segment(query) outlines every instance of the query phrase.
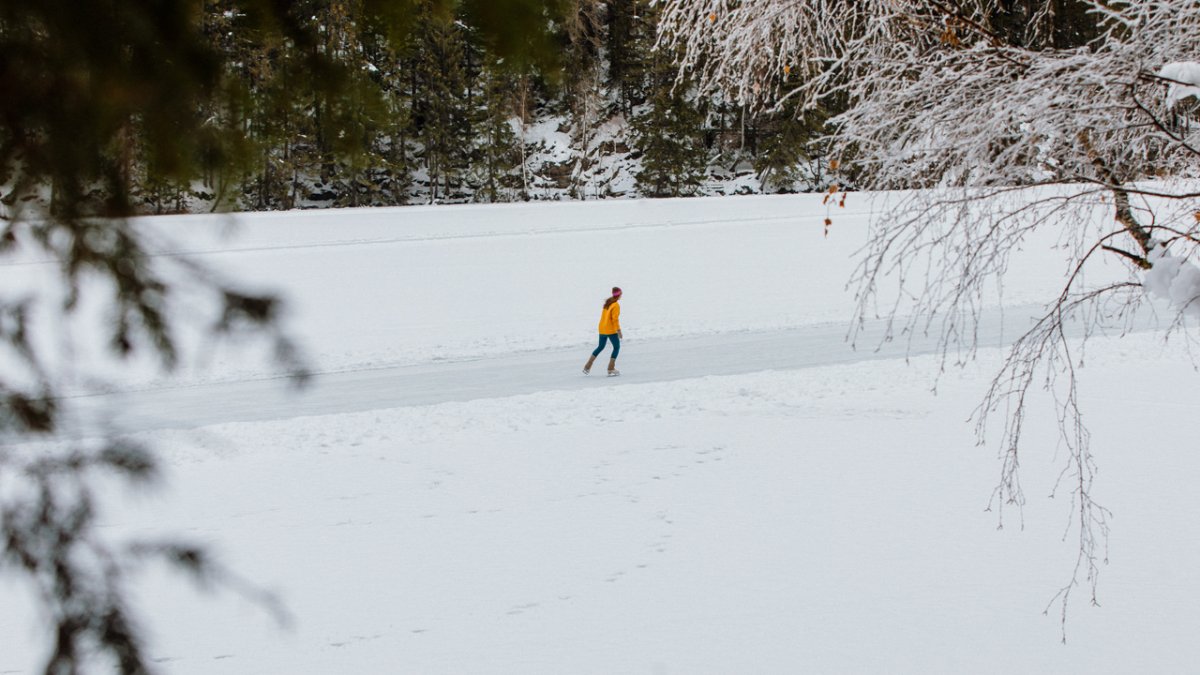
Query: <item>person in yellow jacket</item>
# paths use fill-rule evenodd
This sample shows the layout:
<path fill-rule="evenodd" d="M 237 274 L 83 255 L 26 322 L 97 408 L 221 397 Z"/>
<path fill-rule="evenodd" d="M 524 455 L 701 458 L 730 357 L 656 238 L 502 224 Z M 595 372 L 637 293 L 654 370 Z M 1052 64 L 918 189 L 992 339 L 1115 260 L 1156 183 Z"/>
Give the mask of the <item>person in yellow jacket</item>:
<path fill-rule="evenodd" d="M 620 340 L 623 336 L 619 323 L 620 309 L 619 301 L 623 291 L 618 287 L 613 287 L 611 296 L 605 300 L 599 324 L 599 346 L 595 349 L 583 368 L 582 372 L 586 375 L 590 373 L 591 368 L 598 355 L 605 349 L 607 343 L 611 340 L 613 347 L 608 366 L 608 376 L 616 376 L 620 374 L 615 365 L 620 349 Z"/>

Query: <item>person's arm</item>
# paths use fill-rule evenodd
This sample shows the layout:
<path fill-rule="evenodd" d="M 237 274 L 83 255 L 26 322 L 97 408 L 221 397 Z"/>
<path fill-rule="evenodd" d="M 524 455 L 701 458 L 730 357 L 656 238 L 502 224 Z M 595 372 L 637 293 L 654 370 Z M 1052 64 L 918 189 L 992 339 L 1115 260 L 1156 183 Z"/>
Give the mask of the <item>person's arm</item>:
<path fill-rule="evenodd" d="M 620 327 L 619 317 L 620 313 L 620 308 L 619 304 L 614 304 L 612 315 L 614 326 L 616 328 L 617 334 L 619 339 L 623 339 L 623 334 Z"/>

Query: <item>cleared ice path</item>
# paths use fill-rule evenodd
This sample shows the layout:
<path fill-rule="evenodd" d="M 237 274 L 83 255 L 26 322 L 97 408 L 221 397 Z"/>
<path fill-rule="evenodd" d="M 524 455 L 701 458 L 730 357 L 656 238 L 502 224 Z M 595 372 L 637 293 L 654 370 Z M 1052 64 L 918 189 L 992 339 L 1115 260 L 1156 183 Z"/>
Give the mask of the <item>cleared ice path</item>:
<path fill-rule="evenodd" d="M 833 323 L 767 332 L 735 332 L 675 339 L 639 341 L 635 333 L 626 336 L 619 361 L 620 378 L 605 376 L 606 360 L 599 359 L 588 377 L 580 372 L 591 346 L 511 355 L 497 358 L 318 374 L 309 386 L 298 392 L 283 379 L 265 379 L 74 397 L 68 403 L 92 429 L 97 422 L 125 432 L 173 428 L 192 428 L 220 423 L 271 420 L 511 396 L 546 391 L 612 386 L 800 368 L 920 355 L 937 351 L 936 339 L 922 336 L 880 344 L 882 323 L 870 325 L 859 338 L 857 351 L 846 342 L 847 323 Z M 1008 345 L 1021 334 L 1038 308 L 1032 305 L 985 312 L 979 326 L 980 348 Z M 1153 317 L 1140 317 L 1133 329 L 1152 329 Z"/>

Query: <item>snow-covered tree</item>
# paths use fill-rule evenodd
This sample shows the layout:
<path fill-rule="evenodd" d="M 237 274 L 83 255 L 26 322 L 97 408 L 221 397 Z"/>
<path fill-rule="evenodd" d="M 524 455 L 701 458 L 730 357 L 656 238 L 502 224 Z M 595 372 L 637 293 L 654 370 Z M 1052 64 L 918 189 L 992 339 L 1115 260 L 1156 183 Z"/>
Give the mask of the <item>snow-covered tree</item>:
<path fill-rule="evenodd" d="M 945 357 L 975 351 L 977 309 L 990 283 L 1002 283 L 1008 259 L 1036 229 L 1053 228 L 1071 258 L 1064 285 L 1048 296 L 1045 316 L 1016 342 L 979 411 L 979 424 L 998 411 L 1004 421 L 1002 473 L 995 498 L 1000 507 L 1025 503 L 1018 473 L 1027 392 L 1045 376 L 1055 387 L 1069 461 L 1059 485 L 1071 492 L 1080 551 L 1074 573 L 1059 596 L 1064 617 L 1072 589 L 1086 582 L 1094 600 L 1108 513 L 1091 499 L 1095 468 L 1077 403 L 1074 372 L 1079 360 L 1065 329 L 1071 321 L 1085 321 L 1085 334 L 1124 318 L 1149 297 L 1164 295 L 1177 313 L 1197 306 L 1198 194 L 1194 185 L 1200 153 L 1194 121 L 1195 72 L 1189 64 L 1200 55 L 1200 3 L 1190 0 L 1040 0 L 1005 4 L 982 0 L 666 0 L 663 10 L 658 47 L 683 53 L 679 72 L 706 92 L 768 110 L 794 101 L 802 111 L 836 99 L 847 105 L 828 125 L 829 156 L 863 189 L 914 190 L 891 200 L 872 225 L 869 243 L 856 274 L 860 320 L 879 312 L 890 319 L 888 340 L 927 331 L 939 335 Z M 1116 256 L 1130 268 L 1127 280 L 1098 288 L 1086 284 L 1086 272 L 1103 256 Z M 889 274 L 899 285 L 880 285 Z"/>

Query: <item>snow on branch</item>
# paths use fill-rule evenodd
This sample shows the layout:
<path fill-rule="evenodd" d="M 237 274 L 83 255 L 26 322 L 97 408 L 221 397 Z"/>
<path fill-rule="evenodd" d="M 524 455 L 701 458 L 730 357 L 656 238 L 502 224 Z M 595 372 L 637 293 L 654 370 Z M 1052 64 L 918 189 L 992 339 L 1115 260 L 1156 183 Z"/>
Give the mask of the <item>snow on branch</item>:
<path fill-rule="evenodd" d="M 1190 260 L 1173 255 L 1162 245 L 1157 245 L 1148 256 L 1153 267 L 1144 275 L 1143 285 L 1147 293 L 1154 297 L 1166 300 L 1173 309 L 1186 316 L 1200 319 L 1200 268 Z"/>
<path fill-rule="evenodd" d="M 819 105 L 830 112 L 826 151 L 858 189 L 896 190 L 875 220 L 852 282 L 857 284 L 858 320 L 881 314 L 888 322 L 888 339 L 932 332 L 942 348 L 943 360 L 971 357 L 977 345 L 977 322 L 986 289 L 1002 286 L 1010 255 L 1028 243 L 1036 230 L 1053 231 L 1067 263 L 1064 285 L 1048 296 L 1043 317 L 1013 347 L 980 412 L 1004 417 L 1004 473 L 997 493 L 1003 503 L 1022 504 L 1017 461 L 1028 392 L 1041 381 L 1055 395 L 1079 537 L 1079 563 L 1059 599 L 1065 613 L 1072 586 L 1089 581 L 1094 597 L 1098 557 L 1107 527 L 1106 511 L 1091 498 L 1094 465 L 1076 394 L 1077 339 L 1127 319 L 1148 297 L 1166 298 L 1181 319 L 1200 315 L 1200 208 L 1194 183 L 1200 176 L 1200 124 L 1184 99 L 1200 99 L 1200 3 L 1193 0 L 1080 0 L 1066 19 L 1060 2 L 1001 3 L 983 0 L 665 0 L 658 43 L 682 55 L 679 76 L 706 91 L 749 106 L 771 108 L 796 98 L 800 115 Z M 1098 290 L 1087 285 L 1088 270 L 1099 260 L 1120 260 L 1129 278 Z"/>
<path fill-rule="evenodd" d="M 1200 63 L 1194 62 L 1174 62 L 1163 65 L 1156 74 L 1165 80 L 1170 81 L 1166 98 L 1166 103 L 1169 107 L 1188 97 L 1200 98 Z"/>
<path fill-rule="evenodd" d="M 1090 3 L 1101 37 L 1088 45 L 1070 49 L 1033 49 L 996 31 L 988 1 L 948 3 L 940 0 L 669 0 L 664 4 L 658 43 L 681 54 L 680 75 L 709 92 L 750 106 L 773 107 L 796 97 L 802 111 L 824 103 L 848 110 L 832 122 L 834 151 L 860 164 L 872 187 L 961 183 L 995 184 L 1056 178 L 1060 180 L 1089 179 L 1097 151 L 1120 179 L 1145 173 L 1150 160 L 1162 164 L 1161 152 L 1179 145 L 1155 125 L 1141 124 L 1144 111 L 1165 118 L 1172 104 L 1194 88 L 1189 62 L 1200 50 L 1200 3 L 1152 0 L 1135 3 Z M 1160 84 L 1176 72 L 1182 81 L 1164 95 Z M 1085 130 L 1094 140 L 1086 149 L 1077 138 Z M 1161 173 L 1179 166 L 1155 167 Z"/>

